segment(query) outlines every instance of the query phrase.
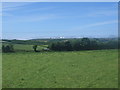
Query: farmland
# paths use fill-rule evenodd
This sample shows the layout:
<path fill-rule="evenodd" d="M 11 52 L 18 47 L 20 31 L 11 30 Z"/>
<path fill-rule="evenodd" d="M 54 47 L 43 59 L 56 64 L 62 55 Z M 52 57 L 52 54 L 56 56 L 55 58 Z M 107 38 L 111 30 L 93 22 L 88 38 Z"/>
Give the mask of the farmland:
<path fill-rule="evenodd" d="M 28 52 L 33 51 L 33 45 L 29 45 L 21 44 L 14 44 L 13 43 L 15 52 L 18 51 L 16 52 L 21 52 L 22 50 L 22 52 L 26 51 L 30 51 Z M 38 50 L 42 50 L 42 49 L 47 47 L 49 45 L 38 45 L 37 51 Z M 2 45 L 7 45 L 7 43 L 6 43 Z"/>
<path fill-rule="evenodd" d="M 31 52 L 25 52 L 7 53 L 3 53 L 3 88 L 117 88 L 118 86 L 118 54 L 117 50 L 113 49 L 115 50 L 97 50 L 79 51 L 59 52 L 37 52 L 39 53 Z M 17 46 L 16 48 L 20 49 L 20 45 L 19 48 Z"/>
<path fill-rule="evenodd" d="M 1 25 L 2 29 L 0 35 L 0 40 L 1 48 L 0 46 L 1 60 L 1 71 L 2 71 L 1 75 L 2 79 L 0 79 L 2 83 L 1 85 L 3 89 L 16 88 L 43 88 L 41 89 L 48 88 L 55 88 L 53 89 L 62 88 L 73 88 L 71 89 L 78 88 L 84 88 L 82 89 L 89 88 L 105 88 L 105 89 L 109 88 L 114 89 L 114 88 L 118 89 L 120 85 L 118 82 L 118 65 L 119 67 L 118 58 L 118 50 L 120 50 L 120 35 L 118 32 L 118 16 L 117 12 L 119 6 L 117 2 L 106 3 L 102 2 L 91 2 L 93 3 L 85 2 L 81 2 L 81 3 L 77 0 L 77 2 L 72 2 L 68 0 L 64 1 L 60 0 L 59 2 L 56 1 L 52 2 L 47 0 L 42 2 L 36 2 L 34 3 L 28 0 L 24 2 L 5 2 L 1 3 L 1 7 L 2 11 L 0 14 L 3 13 L 1 20 Z"/>

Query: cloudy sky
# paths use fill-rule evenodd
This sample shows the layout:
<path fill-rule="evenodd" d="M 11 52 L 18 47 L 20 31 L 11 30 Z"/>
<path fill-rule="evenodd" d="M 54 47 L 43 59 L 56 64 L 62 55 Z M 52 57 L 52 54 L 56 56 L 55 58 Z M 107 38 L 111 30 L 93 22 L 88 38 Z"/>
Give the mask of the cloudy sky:
<path fill-rule="evenodd" d="M 6 2 L 2 3 L 2 21 L 3 38 L 8 39 L 28 39 L 37 38 L 56 37 L 110 37 L 117 36 L 118 32 L 117 19 L 118 21 L 118 3 L 116 2 L 90 2 L 48 2 L 44 3 L 40 2 L 29 2 L 25 3 L 21 2 Z"/>

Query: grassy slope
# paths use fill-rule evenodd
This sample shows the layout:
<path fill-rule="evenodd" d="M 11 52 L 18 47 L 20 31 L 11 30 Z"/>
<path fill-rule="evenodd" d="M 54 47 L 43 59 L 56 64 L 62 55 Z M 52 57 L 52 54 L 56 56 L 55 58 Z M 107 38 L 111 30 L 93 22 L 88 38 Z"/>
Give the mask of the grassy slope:
<path fill-rule="evenodd" d="M 118 70 L 117 61 L 118 63 L 117 51 L 115 50 L 100 50 L 102 51 L 97 50 L 95 51 L 89 51 L 69 52 L 58 52 L 38 53 L 29 53 L 31 52 L 25 53 L 19 53 L 3 54 L 3 87 L 7 87 L 25 88 L 23 87 L 29 88 L 27 87 L 36 88 L 57 88 L 55 87 L 62 88 L 107 88 L 112 88 L 117 87 L 118 75 Z"/>
<path fill-rule="evenodd" d="M 29 45 L 21 44 L 14 44 L 13 47 L 14 47 L 14 51 L 33 51 L 33 45 Z M 38 45 L 37 50 L 42 50 L 42 49 L 47 47 L 49 45 Z M 6 44 L 5 44 L 3 45 L 8 45 Z"/>

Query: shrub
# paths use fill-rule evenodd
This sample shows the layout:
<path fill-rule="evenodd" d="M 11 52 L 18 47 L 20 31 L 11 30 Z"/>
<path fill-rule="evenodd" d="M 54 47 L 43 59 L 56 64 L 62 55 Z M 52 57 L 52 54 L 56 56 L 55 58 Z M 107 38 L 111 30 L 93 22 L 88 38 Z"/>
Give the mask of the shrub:
<path fill-rule="evenodd" d="M 10 52 L 14 52 L 14 50 L 13 45 L 5 45 L 7 46 L 3 45 L 2 46 L 2 52 L 6 52 L 4 53 Z"/>

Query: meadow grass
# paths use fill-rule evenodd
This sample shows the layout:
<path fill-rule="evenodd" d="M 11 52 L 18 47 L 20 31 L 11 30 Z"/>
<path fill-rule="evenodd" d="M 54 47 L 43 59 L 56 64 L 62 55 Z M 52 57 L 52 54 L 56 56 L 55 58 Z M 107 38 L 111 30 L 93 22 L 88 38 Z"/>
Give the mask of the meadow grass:
<path fill-rule="evenodd" d="M 90 51 L 81 51 L 61 52 L 42 52 L 34 53 L 36 52 L 18 53 L 3 53 L 3 88 L 117 88 L 118 86 L 118 54 L 117 50 L 92 50 Z"/>
<path fill-rule="evenodd" d="M 14 44 L 14 50 L 17 51 L 24 51 L 22 50 L 27 51 L 35 51 L 33 49 L 33 45 L 29 45 L 21 44 Z M 38 45 L 37 48 L 37 50 L 42 50 L 42 49 L 47 47 L 49 45 Z"/>

